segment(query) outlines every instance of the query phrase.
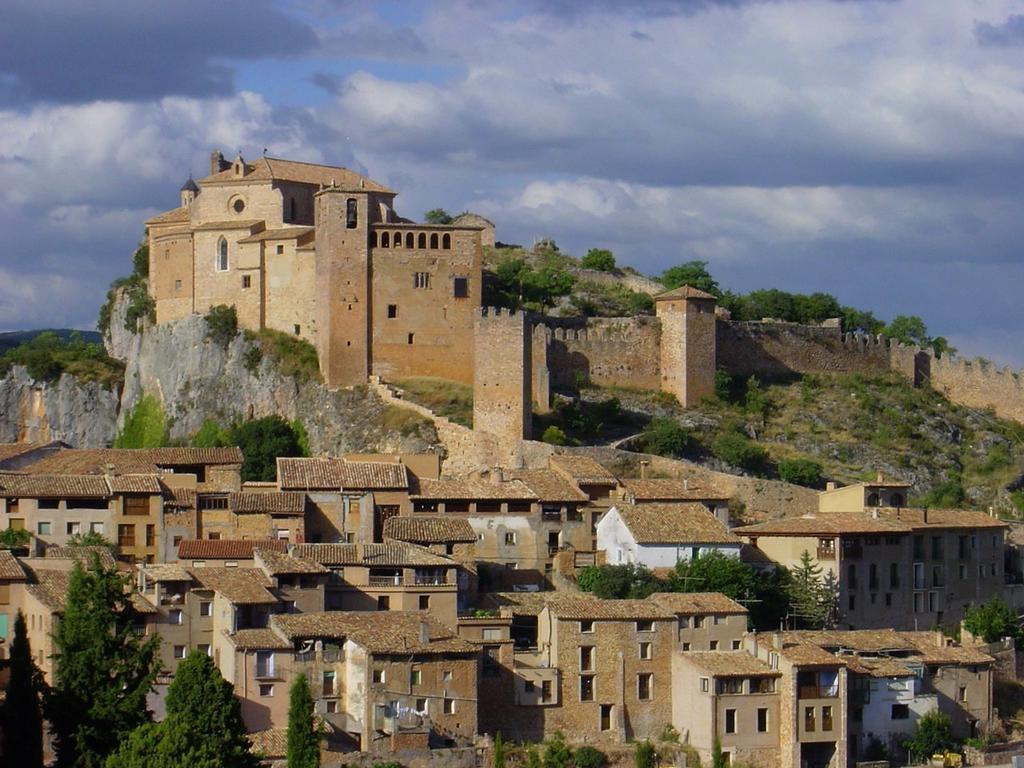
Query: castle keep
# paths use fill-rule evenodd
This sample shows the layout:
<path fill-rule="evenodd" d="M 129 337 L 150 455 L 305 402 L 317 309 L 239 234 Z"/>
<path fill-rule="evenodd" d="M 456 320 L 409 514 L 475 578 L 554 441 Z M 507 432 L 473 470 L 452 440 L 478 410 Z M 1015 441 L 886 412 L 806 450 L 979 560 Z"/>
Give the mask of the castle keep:
<path fill-rule="evenodd" d="M 306 339 L 316 346 L 325 381 L 332 386 L 355 386 L 373 377 L 393 381 L 412 376 L 434 376 L 474 387 L 474 428 L 512 440 L 530 437 L 531 413 L 549 410 L 552 389 L 572 389 L 581 383 L 666 391 L 689 407 L 713 392 L 715 369 L 768 380 L 808 373 L 883 373 L 893 369 L 918 385 L 932 385 L 952 400 L 973 407 L 994 407 L 999 415 L 1024 421 L 1024 387 L 1018 374 L 956 359 L 936 358 L 929 352 L 875 338 L 843 333 L 837 320 L 815 327 L 773 322 L 737 323 L 716 311 L 714 296 L 686 286 L 656 296 L 656 317 L 594 318 L 541 317 L 482 306 L 482 248 L 495 245 L 494 224 L 476 214 L 463 214 L 450 226 L 420 225 L 395 213 L 396 192 L 349 169 L 263 157 L 249 163 L 240 155 L 230 162 L 214 151 L 207 177 L 183 185 L 179 207 L 148 219 L 150 291 L 155 301 L 158 324 L 222 305 L 234 305 L 242 328 L 276 330 Z"/>

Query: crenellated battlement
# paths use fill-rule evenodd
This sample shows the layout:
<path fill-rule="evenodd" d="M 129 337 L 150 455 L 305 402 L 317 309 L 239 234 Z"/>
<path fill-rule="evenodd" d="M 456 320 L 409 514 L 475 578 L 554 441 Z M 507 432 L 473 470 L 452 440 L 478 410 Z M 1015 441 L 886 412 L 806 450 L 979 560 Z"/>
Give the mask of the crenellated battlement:
<path fill-rule="evenodd" d="M 508 321 L 519 322 L 528 320 L 530 316 L 529 313 L 519 310 L 513 310 L 508 308 L 481 306 L 474 310 L 475 319 L 479 321 Z"/>

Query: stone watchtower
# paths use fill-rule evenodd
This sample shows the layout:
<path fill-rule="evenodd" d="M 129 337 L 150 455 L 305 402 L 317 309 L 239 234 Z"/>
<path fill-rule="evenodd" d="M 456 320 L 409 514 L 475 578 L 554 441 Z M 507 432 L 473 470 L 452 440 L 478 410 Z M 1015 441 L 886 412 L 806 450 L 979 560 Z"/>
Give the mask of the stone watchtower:
<path fill-rule="evenodd" d="M 716 318 L 715 311 L 716 297 L 687 285 L 656 296 L 656 314 L 661 324 L 660 357 L 661 390 L 675 395 L 682 406 L 691 407 L 697 404 L 703 397 L 713 395 L 716 364 Z"/>
<path fill-rule="evenodd" d="M 476 310 L 474 330 L 473 428 L 512 441 L 531 438 L 532 424 L 532 327 L 527 314 L 506 309 L 482 307 Z"/>
<path fill-rule="evenodd" d="M 353 386 L 365 383 L 371 372 L 371 282 L 370 219 L 371 197 L 367 190 L 352 189 L 330 186 L 316 193 L 314 206 L 316 233 L 315 255 L 317 280 L 315 309 L 317 346 L 322 370 L 326 383 L 331 386 Z"/>

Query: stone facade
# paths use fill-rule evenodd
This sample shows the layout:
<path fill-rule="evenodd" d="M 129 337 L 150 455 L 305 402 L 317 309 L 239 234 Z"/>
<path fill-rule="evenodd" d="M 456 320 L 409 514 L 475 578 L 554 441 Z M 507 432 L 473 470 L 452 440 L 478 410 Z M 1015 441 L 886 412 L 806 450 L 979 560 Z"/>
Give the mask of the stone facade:
<path fill-rule="evenodd" d="M 531 435 L 532 330 L 526 314 L 495 308 L 482 308 L 476 313 L 474 334 L 476 362 L 474 377 L 473 421 L 475 429 L 496 434 L 529 439 Z"/>

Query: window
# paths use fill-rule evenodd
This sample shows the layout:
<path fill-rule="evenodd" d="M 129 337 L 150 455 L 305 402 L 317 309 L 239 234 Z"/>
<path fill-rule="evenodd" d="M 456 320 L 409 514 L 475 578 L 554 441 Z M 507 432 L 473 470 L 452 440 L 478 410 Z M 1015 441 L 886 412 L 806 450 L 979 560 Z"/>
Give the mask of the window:
<path fill-rule="evenodd" d="M 151 524 L 146 524 L 146 546 L 149 547 L 155 546 L 155 536 L 156 538 L 155 529 L 155 525 Z"/>
<path fill-rule="evenodd" d="M 692 650 L 691 649 L 691 643 L 689 642 L 683 642 L 682 645 L 682 649 L 684 652 Z"/>
<path fill-rule="evenodd" d="M 245 209 L 246 205 L 244 201 L 240 198 L 233 200 L 232 207 L 233 211 L 237 214 L 241 214 Z"/>
<path fill-rule="evenodd" d="M 387 318 L 394 319 L 398 317 L 398 309 L 397 305 L 393 304 L 389 304 L 387 307 Z"/>
<path fill-rule="evenodd" d="M 768 732 L 768 708 L 757 708 L 757 732 L 764 733 Z"/>
<path fill-rule="evenodd" d="M 81 522 L 71 521 L 66 523 L 66 533 L 70 536 L 77 535 L 81 533 Z"/>
<path fill-rule="evenodd" d="M 210 657 L 212 653 L 211 646 L 210 644 L 197 644 L 197 650 L 202 653 L 208 657 Z"/>
<path fill-rule="evenodd" d="M 453 294 L 455 298 L 467 298 L 469 295 L 469 282 L 467 277 L 455 277 L 453 283 Z"/>
<path fill-rule="evenodd" d="M 732 650 L 736 651 L 741 649 L 742 641 L 733 639 L 731 644 Z"/>
<path fill-rule="evenodd" d="M 293 327 L 293 331 L 294 335 L 301 335 L 301 325 L 299 324 L 294 324 Z"/>
<path fill-rule="evenodd" d="M 967 702 L 967 686 L 959 686 L 957 696 L 957 702 Z"/>
<path fill-rule="evenodd" d="M 833 724 L 832 705 L 827 705 L 822 707 L 822 731 L 833 731 Z"/>
<path fill-rule="evenodd" d="M 103 522 L 91 522 L 89 525 L 90 532 L 97 533 L 101 535 L 103 534 L 105 529 Z"/>
<path fill-rule="evenodd" d="M 725 711 L 724 728 L 724 732 L 728 734 L 732 734 L 736 733 L 736 709 L 732 708 L 727 708 Z"/>
<path fill-rule="evenodd" d="M 419 669 L 413 669 L 410 674 L 410 685 L 414 686 L 422 684 L 422 671 Z"/>
<path fill-rule="evenodd" d="M 700 680 L 700 692 L 709 692 L 709 678 L 703 677 Z"/>
<path fill-rule="evenodd" d="M 414 333 L 411 332 L 407 334 L 407 344 L 412 345 L 414 342 Z"/>
<path fill-rule="evenodd" d="M 186 658 L 186 647 L 183 645 L 175 645 L 173 648 L 173 656 L 176 660 L 180 660 Z"/>
<path fill-rule="evenodd" d="M 594 700 L 594 680 L 595 676 L 591 674 L 581 675 L 579 681 L 579 694 L 581 702 L 592 701 Z"/>
<path fill-rule="evenodd" d="M 891 704 L 891 720 L 904 720 L 909 719 L 909 704 Z"/>
<path fill-rule="evenodd" d="M 377 601 L 377 611 L 386 611 L 390 610 L 390 601 L 389 596 L 378 596 Z"/>
<path fill-rule="evenodd" d="M 594 632 L 594 620 L 581 620 L 580 623 L 580 633 L 590 633 Z"/>
<path fill-rule="evenodd" d="M 641 642 L 639 645 L 639 658 L 643 660 L 648 660 L 652 659 L 652 643 L 648 642 Z"/>
<path fill-rule="evenodd" d="M 718 651 L 719 642 L 718 640 L 709 640 L 709 651 Z"/>
<path fill-rule="evenodd" d="M 256 656 L 256 677 L 272 677 L 275 673 L 275 664 L 274 653 L 271 651 L 257 651 Z"/>
<path fill-rule="evenodd" d="M 135 526 L 130 524 L 120 524 L 118 527 L 118 545 L 122 547 L 133 547 L 135 544 Z"/>
<path fill-rule="evenodd" d="M 430 236 L 430 249 L 437 249 L 439 246 L 439 239 L 437 233 L 432 233 Z"/>
<path fill-rule="evenodd" d="M 52 523 L 48 521 L 41 521 L 37 523 L 37 535 L 50 535 L 52 532 Z"/>
<path fill-rule="evenodd" d="M 357 201 L 353 197 L 346 200 L 346 228 L 351 229 L 355 229 L 358 224 L 358 212 Z"/>
<path fill-rule="evenodd" d="M 816 731 L 816 725 L 815 708 L 812 706 L 808 706 L 804 708 L 804 728 L 805 732 L 812 733 Z"/>
<path fill-rule="evenodd" d="M 372 673 L 372 682 L 382 684 L 386 682 L 386 675 L 384 669 L 374 669 Z"/>
<path fill-rule="evenodd" d="M 653 673 L 642 673 L 637 675 L 637 698 L 641 701 L 648 701 L 652 699 L 653 683 Z"/>
<path fill-rule="evenodd" d="M 550 701 L 552 698 L 552 682 L 549 680 L 543 680 L 541 683 L 541 694 L 540 699 L 541 703 Z"/>
<path fill-rule="evenodd" d="M 595 650 L 595 646 L 581 646 L 579 649 L 580 667 L 581 671 L 594 671 Z"/>
<path fill-rule="evenodd" d="M 385 248 L 390 247 L 390 232 L 383 232 L 380 237 L 380 241 L 381 247 Z"/>
<path fill-rule="evenodd" d="M 455 700 L 450 698 L 444 698 L 443 703 L 443 713 L 446 715 L 454 715 L 456 710 Z"/>
<path fill-rule="evenodd" d="M 329 700 L 325 702 L 325 707 L 326 713 L 330 714 L 334 714 L 338 713 L 338 709 L 339 703 L 337 700 Z"/>
<path fill-rule="evenodd" d="M 242 288 L 247 289 L 251 287 L 251 275 L 242 275 Z"/>
<path fill-rule="evenodd" d="M 217 249 L 216 264 L 215 266 L 217 271 L 226 271 L 229 269 L 228 250 L 228 244 L 225 238 L 221 237 L 218 242 Z"/>
<path fill-rule="evenodd" d="M 419 289 L 428 289 L 430 286 L 430 274 L 427 272 L 416 272 L 414 275 L 414 288 Z"/>
<path fill-rule="evenodd" d="M 176 279 L 174 285 L 175 292 L 176 291 L 180 291 L 182 288 L 182 282 L 180 279 Z"/>
<path fill-rule="evenodd" d="M 179 609 L 171 609 L 168 614 L 168 623 L 174 625 L 179 625 L 183 624 L 183 611 Z"/>
<path fill-rule="evenodd" d="M 131 495 L 123 497 L 124 515 L 139 516 L 148 516 L 150 512 L 149 496 L 141 495 Z"/>
<path fill-rule="evenodd" d="M 264 698 L 269 697 L 273 697 L 274 692 L 274 688 L 273 684 L 259 684 L 259 696 Z"/>
<path fill-rule="evenodd" d="M 199 605 L 199 616 L 204 617 L 208 617 L 212 616 L 212 601 L 201 601 Z"/>
<path fill-rule="evenodd" d="M 449 670 L 444 670 L 442 673 L 442 683 L 450 683 L 452 680 L 452 672 Z"/>
<path fill-rule="evenodd" d="M 505 545 L 515 545 L 517 540 L 515 532 L 505 532 Z"/>
<path fill-rule="evenodd" d="M 281 256 L 284 252 L 284 244 L 280 244 L 276 246 L 276 253 Z"/>
<path fill-rule="evenodd" d="M 599 724 L 600 730 L 605 731 L 611 730 L 612 724 L 613 705 L 609 704 L 602 704 L 600 707 L 600 720 Z"/>
<path fill-rule="evenodd" d="M 421 595 L 418 599 L 419 610 L 424 611 L 429 610 L 430 606 L 430 595 Z"/>
<path fill-rule="evenodd" d="M 720 625 L 725 623 L 727 617 L 723 615 L 714 615 L 713 620 L 713 625 Z"/>
<path fill-rule="evenodd" d="M 641 620 L 636 622 L 636 630 L 639 632 L 649 632 L 654 630 L 654 622 L 651 620 Z"/>

